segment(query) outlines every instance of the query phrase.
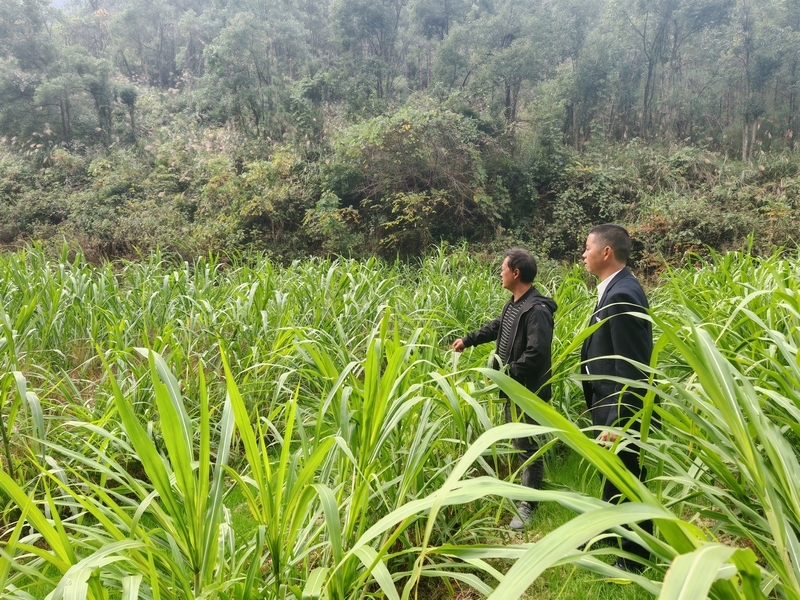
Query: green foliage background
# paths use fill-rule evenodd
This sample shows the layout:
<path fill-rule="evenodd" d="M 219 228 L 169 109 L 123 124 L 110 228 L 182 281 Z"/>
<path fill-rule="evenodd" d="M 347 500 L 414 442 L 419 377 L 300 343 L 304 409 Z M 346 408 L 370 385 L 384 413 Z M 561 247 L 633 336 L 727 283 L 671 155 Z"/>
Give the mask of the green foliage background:
<path fill-rule="evenodd" d="M 800 164 L 796 151 L 800 65 L 800 8 L 784 0 L 660 0 L 653 2 L 489 0 L 474 3 L 457 0 L 288 0 L 172 1 L 76 0 L 56 9 L 44 0 L 1 0 L 0 5 L 0 244 L 39 240 L 57 250 L 64 239 L 85 249 L 89 257 L 132 256 L 161 246 L 190 256 L 209 250 L 259 248 L 285 261 L 305 254 L 418 255 L 432 244 L 465 240 L 490 248 L 522 244 L 552 258 L 575 258 L 588 225 L 607 220 L 620 220 L 638 234 L 640 264 L 648 265 L 705 247 L 736 248 L 754 230 L 758 249 L 795 243 Z"/>

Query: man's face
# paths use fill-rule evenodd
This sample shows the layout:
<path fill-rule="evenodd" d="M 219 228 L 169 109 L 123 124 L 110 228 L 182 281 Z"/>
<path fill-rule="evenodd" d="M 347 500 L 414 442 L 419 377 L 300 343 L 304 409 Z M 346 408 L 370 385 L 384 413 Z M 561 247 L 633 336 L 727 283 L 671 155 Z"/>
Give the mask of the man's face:
<path fill-rule="evenodd" d="M 519 277 L 519 269 L 510 270 L 509 263 L 509 257 L 506 257 L 501 267 L 501 279 L 503 287 L 509 291 L 513 291 L 515 284 Z"/>
<path fill-rule="evenodd" d="M 587 237 L 584 254 L 582 255 L 585 268 L 590 274 L 597 275 L 603 272 L 605 265 L 610 254 L 610 249 L 602 244 L 595 234 L 591 234 Z"/>

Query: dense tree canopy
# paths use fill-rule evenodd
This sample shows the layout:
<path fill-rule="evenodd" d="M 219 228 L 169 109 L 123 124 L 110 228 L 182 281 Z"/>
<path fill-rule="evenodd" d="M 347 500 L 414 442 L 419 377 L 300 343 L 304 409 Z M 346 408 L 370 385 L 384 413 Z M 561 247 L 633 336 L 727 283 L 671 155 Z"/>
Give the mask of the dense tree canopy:
<path fill-rule="evenodd" d="M 398 226 L 419 227 L 419 217 L 408 217 L 409 206 L 452 215 L 388 250 L 445 239 L 490 239 L 509 232 L 520 241 L 546 230 L 579 206 L 575 228 L 600 215 L 612 216 L 594 191 L 574 205 L 585 178 L 570 179 L 591 148 L 642 143 L 672 152 L 691 146 L 709 153 L 702 159 L 725 165 L 730 158 L 750 164 L 771 153 L 795 152 L 800 107 L 800 4 L 789 0 L 485 0 L 140 0 L 73 0 L 58 8 L 44 0 L 0 0 L 0 210 L 17 220 L 4 225 L 3 241 L 69 232 L 94 239 L 76 217 L 94 202 L 116 206 L 100 230 L 114 230 L 114 248 L 147 245 L 138 235 L 118 235 L 128 210 L 171 216 L 166 222 L 182 224 L 180 239 L 202 247 L 243 243 L 279 245 L 283 250 L 320 247 L 307 239 L 318 208 L 330 216 L 347 213 L 349 247 L 368 251 L 387 246 Z M 260 184 L 296 190 L 255 219 L 254 200 L 279 193 L 256 190 Z M 573 235 L 561 229 L 541 246 L 556 254 L 570 251 Z M 276 159 L 291 155 L 291 169 L 274 168 L 268 178 L 252 174 Z M 605 178 L 608 159 L 597 158 L 599 174 Z M 161 244 L 176 236 L 149 235 L 147 239 Z M 722 167 L 713 173 L 720 185 L 725 181 Z"/>

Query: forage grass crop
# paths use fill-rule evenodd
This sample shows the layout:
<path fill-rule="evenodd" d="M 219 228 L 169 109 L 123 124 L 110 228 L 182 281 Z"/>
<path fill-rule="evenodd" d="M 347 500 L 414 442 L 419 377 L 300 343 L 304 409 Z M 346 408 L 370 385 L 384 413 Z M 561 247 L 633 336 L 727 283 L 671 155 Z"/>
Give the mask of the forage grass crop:
<path fill-rule="evenodd" d="M 466 251 L 443 248 L 414 265 L 312 259 L 281 267 L 258 257 L 225 263 L 211 256 L 180 263 L 160 255 L 93 268 L 80 258 L 50 262 L 36 248 L 0 257 L 2 433 L 0 587 L 5 597 L 174 598 L 412 598 L 436 588 L 451 594 L 470 588 L 478 597 L 565 597 L 571 593 L 616 598 L 623 580 L 631 597 L 798 598 L 800 506 L 798 479 L 800 260 L 791 256 L 715 255 L 667 273 L 650 293 L 657 351 L 651 364 L 645 416 L 657 414 L 665 426 L 644 439 L 622 430 L 620 444 L 639 444 L 652 479 L 646 486 L 631 478 L 613 454 L 590 440 L 578 373 L 578 352 L 594 297 L 579 268 L 544 273 L 537 284 L 557 300 L 552 402 L 546 405 L 502 375 L 486 369 L 489 345 L 455 355 L 449 350 L 452 339 L 496 316 L 505 299 L 494 266 L 472 258 Z M 543 434 L 548 472 L 562 467 L 577 471 L 537 492 L 514 485 L 512 436 Z M 626 576 L 608 563 L 621 552 L 612 542 L 620 535 L 639 540 L 653 551 L 643 575 Z M 525 498 L 542 502 L 541 530 L 522 537 L 505 533 L 509 503 Z M 599 473 L 614 480 L 634 502 L 614 508 L 595 498 Z M 503 424 L 498 385 L 541 425 Z M 647 517 L 657 521 L 658 534 L 651 537 L 635 525 Z M 572 585 L 553 578 L 552 573 L 569 574 Z"/>

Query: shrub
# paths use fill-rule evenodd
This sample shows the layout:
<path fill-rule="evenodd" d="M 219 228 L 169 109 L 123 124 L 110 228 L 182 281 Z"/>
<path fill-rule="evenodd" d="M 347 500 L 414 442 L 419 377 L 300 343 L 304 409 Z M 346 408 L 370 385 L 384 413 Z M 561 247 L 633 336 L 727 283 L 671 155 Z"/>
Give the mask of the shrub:
<path fill-rule="evenodd" d="M 631 232 L 644 246 L 645 255 L 657 254 L 663 256 L 682 255 L 687 252 L 705 252 L 705 247 L 718 248 L 732 248 L 740 245 L 744 240 L 757 226 L 756 215 L 714 201 L 704 196 L 691 196 L 674 193 L 666 193 L 647 197 L 639 210 L 637 220 Z"/>
<path fill-rule="evenodd" d="M 393 219 L 382 224 L 386 235 L 380 241 L 382 247 L 407 256 L 416 254 L 421 249 L 427 249 L 438 240 L 446 237 L 448 228 L 458 227 L 457 215 L 453 215 L 453 207 L 447 193 L 440 190 L 433 190 L 429 192 L 415 193 L 398 193 L 391 200 L 391 211 Z"/>
<path fill-rule="evenodd" d="M 583 246 L 588 230 L 597 223 L 623 220 L 640 197 L 636 180 L 623 168 L 600 161 L 588 160 L 568 166 L 557 186 L 554 194 L 548 197 L 544 204 L 545 216 L 544 245 L 552 258 L 566 258 L 580 250 Z"/>
<path fill-rule="evenodd" d="M 309 246 L 316 251 L 326 255 L 340 255 L 344 256 L 358 254 L 363 242 L 363 236 L 359 230 L 360 221 L 358 212 L 351 207 L 340 207 L 341 201 L 336 195 L 329 191 L 324 191 L 314 208 L 307 210 L 303 222 L 304 233 L 309 237 Z"/>
<path fill-rule="evenodd" d="M 343 181 L 352 186 L 350 196 L 353 207 L 360 209 L 365 200 L 374 219 L 373 227 L 380 228 L 388 225 L 398 235 L 404 221 L 397 216 L 404 211 L 402 198 L 413 198 L 413 204 L 417 207 L 432 199 L 447 211 L 435 234 L 447 240 L 466 238 L 481 239 L 493 231 L 508 203 L 508 194 L 499 181 L 487 177 L 480 150 L 483 138 L 473 121 L 449 110 L 432 107 L 421 101 L 419 105 L 406 107 L 393 114 L 374 118 L 347 129 L 335 143 L 334 162 L 326 168 L 329 188 L 343 198 L 348 197 L 340 192 Z M 417 218 L 407 215 L 412 224 Z"/>

